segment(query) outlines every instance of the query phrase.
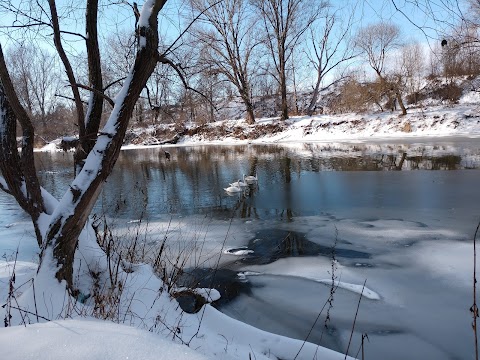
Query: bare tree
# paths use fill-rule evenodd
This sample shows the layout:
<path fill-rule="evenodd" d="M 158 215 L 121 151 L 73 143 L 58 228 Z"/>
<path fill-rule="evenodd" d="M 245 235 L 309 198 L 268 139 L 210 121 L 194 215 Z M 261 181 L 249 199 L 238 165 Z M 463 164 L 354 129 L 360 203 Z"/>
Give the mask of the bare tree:
<path fill-rule="evenodd" d="M 445 77 L 450 78 L 463 75 L 478 75 L 480 71 L 480 62 L 479 58 L 480 52 L 480 44 L 478 36 L 478 27 L 470 22 L 466 22 L 451 30 L 449 34 L 444 34 L 441 44 L 440 58 L 443 66 L 443 70 Z"/>
<path fill-rule="evenodd" d="M 142 9 L 137 30 L 139 46 L 136 53 L 134 65 L 126 75 L 127 80 L 117 95 L 112 113 L 103 129 L 99 131 L 103 95 L 100 60 L 98 48 L 97 29 L 98 0 L 88 0 L 86 4 L 86 32 L 89 36 L 84 36 L 88 54 L 88 65 L 91 83 L 89 87 L 92 95 L 84 118 L 77 118 L 80 132 L 85 139 L 82 143 L 83 154 L 77 158 L 78 172 L 64 196 L 57 204 L 41 186 L 36 172 L 33 154 L 33 146 L 35 131 L 30 117 L 21 104 L 17 95 L 7 68 L 2 48 L 0 46 L 0 169 L 3 175 L 0 179 L 0 187 L 15 198 L 20 205 L 31 217 L 39 245 L 42 249 L 40 269 L 47 263 L 53 262 L 56 278 L 60 281 L 64 280 L 71 291 L 75 292 L 72 275 L 74 257 L 80 235 L 86 223 L 92 208 L 97 199 L 103 184 L 110 174 L 118 157 L 128 124 L 136 102 L 158 61 L 167 62 L 166 58 L 158 53 L 158 14 L 165 4 L 167 0 L 147 0 Z M 53 31 L 56 48 L 67 72 L 73 71 L 68 65 L 65 51 L 62 51 L 62 36 L 55 1 L 49 0 L 51 22 L 47 24 Z M 17 124 L 22 132 L 22 148 L 20 153 L 17 148 L 16 136 Z M 72 89 L 76 86 L 75 77 L 68 76 Z M 84 113 L 81 99 L 78 105 L 77 114 Z M 40 227 L 45 221 L 49 225 L 45 228 Z"/>
<path fill-rule="evenodd" d="M 251 87 L 250 78 L 255 75 L 252 63 L 254 59 L 254 52 L 259 43 L 255 29 L 257 22 L 250 8 L 248 0 L 226 0 L 222 1 L 208 0 L 191 0 L 192 7 L 197 11 L 203 12 L 204 26 L 197 26 L 192 33 L 194 37 L 204 45 L 204 50 L 203 62 L 212 64 L 214 72 L 222 75 L 235 86 L 245 106 L 247 123 L 251 124 L 255 123 L 254 109 L 251 94 Z"/>
<path fill-rule="evenodd" d="M 421 84 L 425 71 L 424 51 L 419 43 L 413 43 L 402 46 L 400 55 L 397 66 L 398 72 L 404 80 L 406 90 L 410 95 L 412 99 L 416 104 L 417 100 L 417 93 L 420 89 Z"/>
<path fill-rule="evenodd" d="M 220 75 L 216 67 L 212 62 L 200 60 L 198 64 L 198 70 L 194 79 L 196 83 L 195 88 L 199 90 L 202 96 L 196 96 L 196 101 L 200 109 L 197 109 L 196 116 L 196 120 L 203 124 L 209 122 L 215 122 L 215 113 L 217 109 L 216 105 L 215 105 L 221 96 L 222 85 L 225 81 L 224 79 L 220 79 Z M 203 45 L 200 54 L 200 59 L 209 58 L 206 54 L 208 51 L 207 46 Z M 202 109 L 203 107 L 203 111 L 199 111 Z"/>
<path fill-rule="evenodd" d="M 356 57 L 357 55 L 353 47 L 349 45 L 351 34 L 350 34 L 353 21 L 354 9 L 352 9 L 349 16 L 345 19 L 341 19 L 337 11 L 327 11 L 324 17 L 311 28 L 311 47 L 308 53 L 309 62 L 313 65 L 316 73 L 316 80 L 313 92 L 307 110 L 307 115 L 312 116 L 314 113 L 320 90 L 326 76 L 336 69 L 342 64 Z M 336 81 L 343 79 L 345 77 L 339 76 Z"/>
<path fill-rule="evenodd" d="M 359 30 L 355 38 L 355 46 L 361 50 L 370 66 L 376 74 L 381 84 L 382 90 L 389 95 L 390 100 L 394 96 L 402 111 L 402 115 L 407 114 L 406 109 L 403 103 L 400 91 L 400 80 L 397 75 L 394 79 L 388 81 L 385 69 L 387 53 L 399 46 L 398 42 L 400 33 L 398 26 L 384 22 L 380 22 L 375 24 L 369 25 Z"/>
<path fill-rule="evenodd" d="M 49 115 L 53 111 L 56 101 L 55 95 L 59 86 L 59 75 L 55 57 L 47 50 L 41 47 L 37 48 L 27 43 L 23 43 L 18 46 L 11 49 L 7 54 L 7 61 L 10 71 L 11 77 L 22 105 L 26 108 L 28 114 L 31 116 L 34 123 L 42 126 L 42 133 L 44 133 Z"/>
<path fill-rule="evenodd" d="M 284 120 L 288 119 L 287 83 L 287 65 L 291 60 L 293 52 L 301 39 L 312 24 L 327 5 L 327 1 L 309 0 L 251 0 L 254 5 L 258 8 L 262 17 L 265 31 L 265 44 L 271 56 L 274 66 L 275 72 L 274 76 L 278 84 L 281 98 L 281 119 Z"/>

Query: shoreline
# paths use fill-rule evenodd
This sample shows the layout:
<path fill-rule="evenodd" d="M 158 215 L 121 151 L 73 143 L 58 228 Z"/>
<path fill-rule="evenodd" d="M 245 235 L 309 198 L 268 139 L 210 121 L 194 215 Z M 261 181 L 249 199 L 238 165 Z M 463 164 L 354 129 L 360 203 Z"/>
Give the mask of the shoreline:
<path fill-rule="evenodd" d="M 476 103 L 470 104 L 433 106 L 427 110 L 422 108 L 412 108 L 406 116 L 400 116 L 396 113 L 345 114 L 306 116 L 293 116 L 284 122 L 276 118 L 268 118 L 258 119 L 254 125 L 247 125 L 243 119 L 233 120 L 225 120 L 199 125 L 187 124 L 180 130 L 173 124 L 157 124 L 144 127 L 131 127 L 127 134 L 129 142 L 122 146 L 122 150 L 158 147 L 178 147 L 197 146 L 270 145 L 313 143 L 376 143 L 385 142 L 396 143 L 403 142 L 407 143 L 441 141 L 455 141 L 463 139 L 480 139 L 480 112 Z M 60 147 L 61 137 L 40 148 L 36 148 L 35 151 L 63 151 Z"/>

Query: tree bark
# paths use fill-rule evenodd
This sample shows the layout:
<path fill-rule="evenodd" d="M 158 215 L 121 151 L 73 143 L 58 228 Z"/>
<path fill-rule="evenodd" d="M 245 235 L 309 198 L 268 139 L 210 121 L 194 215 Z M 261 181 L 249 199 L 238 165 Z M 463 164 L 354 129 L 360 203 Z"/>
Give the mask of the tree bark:
<path fill-rule="evenodd" d="M 396 94 L 396 98 L 399 105 L 402 111 L 402 116 L 406 115 L 407 113 L 406 107 L 404 105 L 401 94 L 400 93 L 397 88 L 395 92 Z"/>
<path fill-rule="evenodd" d="M 251 125 L 255 124 L 255 118 L 253 105 L 249 102 L 245 102 L 246 108 L 246 120 L 247 124 Z"/>
<path fill-rule="evenodd" d="M 309 105 L 307 109 L 307 114 L 308 116 L 312 116 L 313 115 L 315 111 L 316 103 L 318 99 L 320 87 L 320 81 L 317 80 Z M 318 77 L 321 79 L 321 76 Z"/>
<path fill-rule="evenodd" d="M 85 135 L 79 138 L 79 147 L 77 147 L 75 154 L 76 169 L 78 173 L 83 166 L 84 161 L 94 145 L 100 125 L 102 116 L 104 99 L 101 95 L 103 92 L 103 85 L 100 53 L 99 49 L 97 29 L 98 0 L 87 0 L 86 23 L 86 34 L 88 34 L 86 40 L 87 56 L 89 72 L 89 86 L 96 91 L 91 91 L 85 122 Z"/>
<path fill-rule="evenodd" d="M 280 69 L 279 78 L 280 82 L 281 104 L 281 114 L 280 119 L 284 121 L 288 119 L 289 118 L 288 111 L 287 88 L 286 83 L 286 76 L 285 65 L 286 65 L 284 61 L 280 61 Z"/>
<path fill-rule="evenodd" d="M 243 86 L 238 86 L 238 89 L 240 93 L 240 96 L 245 106 L 246 110 L 246 120 L 247 124 L 251 125 L 255 123 L 254 107 L 251 100 L 250 93 L 249 93 L 247 85 L 243 84 Z"/>
<path fill-rule="evenodd" d="M 12 195 L 23 209 L 31 216 L 33 222 L 38 244 L 42 246 L 42 237 L 39 230 L 37 221 L 41 213 L 45 212 L 45 207 L 38 178 L 36 172 L 33 150 L 34 144 L 34 129 L 29 116 L 21 105 L 14 88 L 5 63 L 2 47 L 0 45 L 0 165 L 0 169 L 5 180 L 7 187 L 6 191 Z M 22 133 L 22 150 L 19 154 L 16 137 L 17 131 L 17 119 L 21 127 Z"/>
<path fill-rule="evenodd" d="M 140 94 L 157 63 L 158 57 L 158 13 L 167 0 L 151 0 L 152 9 L 148 19 L 148 26 L 141 26 L 138 30 L 141 45 L 137 53 L 134 65 L 130 73 L 129 79 L 120 92 L 124 98 L 120 96 L 104 129 L 100 134 L 96 143 L 86 160 L 85 164 L 62 201 L 67 203 L 68 212 L 64 213 L 65 209 L 59 209 L 54 215 L 47 233 L 46 244 L 53 249 L 53 254 L 58 266 L 56 276 L 59 281 L 65 280 L 71 290 L 73 289 L 72 268 L 74 255 L 79 236 L 98 197 L 102 186 L 112 170 L 120 151 L 128 124 Z M 99 156 L 101 164 L 96 168 L 96 160 Z"/>

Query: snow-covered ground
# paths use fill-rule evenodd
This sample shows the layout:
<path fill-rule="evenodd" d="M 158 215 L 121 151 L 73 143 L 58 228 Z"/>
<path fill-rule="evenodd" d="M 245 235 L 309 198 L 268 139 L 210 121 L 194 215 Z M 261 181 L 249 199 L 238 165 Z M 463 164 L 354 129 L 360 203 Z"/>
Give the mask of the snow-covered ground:
<path fill-rule="evenodd" d="M 452 107 L 440 106 L 429 108 L 421 108 L 411 109 L 406 116 L 401 116 L 397 113 L 380 113 L 367 115 L 357 114 L 325 115 L 293 117 L 286 121 L 284 130 L 273 134 L 268 134 L 252 140 L 242 140 L 253 143 L 311 142 L 322 142 L 354 140 L 378 140 L 406 138 L 456 136 L 476 137 L 480 136 L 480 106 L 469 104 Z M 209 126 L 213 127 L 222 125 L 228 128 L 243 127 L 247 133 L 249 128 L 241 120 L 214 123 Z M 206 141 L 204 137 L 200 136 L 184 137 L 182 143 L 188 144 Z M 278 119 L 259 119 L 256 124 L 261 125 L 278 123 Z M 212 139 L 211 142 L 239 141 L 238 136 L 221 139 Z"/>
<path fill-rule="evenodd" d="M 224 315 L 209 305 L 205 305 L 197 314 L 188 314 L 179 309 L 178 303 L 169 296 L 162 281 L 155 276 L 150 266 L 142 264 L 126 264 L 128 272 L 120 271 L 119 277 L 125 286 L 118 296 L 118 313 L 109 315 L 114 319 L 103 321 L 93 317 L 92 313 L 102 316 L 102 311 L 86 299 L 84 303 L 76 302 L 66 294 L 65 288 L 53 280 L 51 271 L 36 273 L 38 266 L 34 263 L 10 259 L 0 260 L 0 299 L 3 306 L 0 313 L 6 324 L 11 322 L 11 326 L 0 329 L 0 346 L 2 350 L 2 358 L 13 360 L 34 359 L 146 359 L 249 359 L 313 359 L 317 357 L 323 359 L 344 359 L 344 355 L 311 344 L 262 331 Z M 77 251 L 84 257 L 102 257 L 95 245 L 86 241 L 89 245 Z M 22 242 L 30 242 L 33 250 L 35 239 L 23 237 Z M 216 290 L 208 291 L 213 299 L 217 298 Z M 15 289 L 15 294 L 9 296 L 10 285 Z"/>
<path fill-rule="evenodd" d="M 293 116 L 283 123 L 276 118 L 269 118 L 257 119 L 256 125 L 247 125 L 243 119 L 219 121 L 205 125 L 198 131 L 193 131 L 194 135 L 185 135 L 181 137 L 176 145 L 210 144 L 274 143 L 311 142 L 354 141 L 367 141 L 401 139 L 410 139 L 430 137 L 480 137 L 480 104 L 469 96 L 465 96 L 460 104 L 452 105 L 431 105 L 427 107 L 419 107 L 409 108 L 406 116 L 402 116 L 397 112 L 378 112 L 366 114 L 349 113 L 345 114 L 305 116 Z M 173 128 L 174 124 L 131 130 L 144 141 L 125 145 L 125 148 L 134 148 L 140 145 L 154 144 L 166 139 L 156 138 L 149 135 L 158 132 L 158 128 L 163 129 Z M 192 124 L 187 128 L 195 128 Z M 49 151 L 48 146 L 44 150 Z"/>

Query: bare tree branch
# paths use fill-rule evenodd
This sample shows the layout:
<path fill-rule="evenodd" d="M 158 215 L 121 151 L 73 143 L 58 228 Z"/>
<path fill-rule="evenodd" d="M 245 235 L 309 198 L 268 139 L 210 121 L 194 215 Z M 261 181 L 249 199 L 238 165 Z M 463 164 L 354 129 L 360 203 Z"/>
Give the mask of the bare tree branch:
<path fill-rule="evenodd" d="M 76 85 L 80 88 L 90 91 L 97 94 L 99 96 L 106 100 L 112 107 L 113 108 L 115 104 L 113 100 L 107 95 L 102 91 L 95 89 L 89 86 L 77 83 Z"/>

